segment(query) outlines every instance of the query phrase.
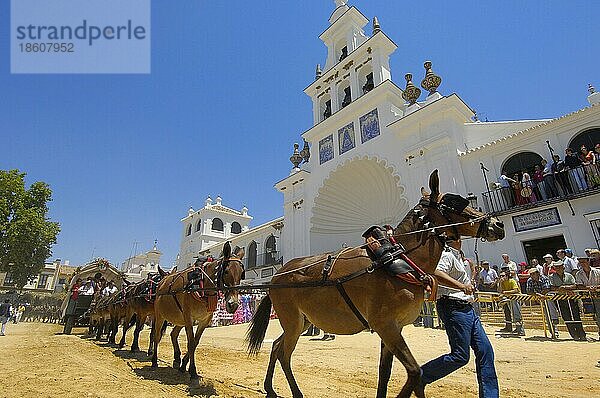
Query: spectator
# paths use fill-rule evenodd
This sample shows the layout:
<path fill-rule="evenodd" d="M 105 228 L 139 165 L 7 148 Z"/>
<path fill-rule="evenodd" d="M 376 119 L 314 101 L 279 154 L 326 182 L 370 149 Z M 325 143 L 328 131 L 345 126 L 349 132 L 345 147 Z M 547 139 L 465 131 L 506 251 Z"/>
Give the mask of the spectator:
<path fill-rule="evenodd" d="M 112 294 L 117 292 L 118 289 L 117 288 L 112 280 L 111 280 L 107 282 L 106 286 L 103 290 L 101 294 L 103 296 L 108 296 Z"/>
<path fill-rule="evenodd" d="M 600 287 L 600 269 L 591 267 L 590 262 L 588 257 L 579 257 L 578 261 L 580 268 L 575 277 L 575 280 L 578 288 L 586 288 L 596 292 Z M 595 319 L 598 327 L 599 335 L 600 340 L 600 298 L 592 298 L 592 307 L 593 305 Z"/>
<path fill-rule="evenodd" d="M 558 196 L 558 188 L 557 190 L 556 182 L 552 168 L 553 162 L 552 164 L 548 163 L 544 158 L 540 161 L 543 168 L 542 174 L 543 176 L 544 187 L 546 194 L 546 198 L 549 199 Z"/>
<path fill-rule="evenodd" d="M 584 249 L 586 254 L 590 259 L 590 263 L 591 267 L 600 267 L 600 250 L 596 249 L 590 249 L 592 248 L 588 249 Z"/>
<path fill-rule="evenodd" d="M 515 203 L 514 198 L 513 191 L 513 187 L 512 189 L 512 185 L 519 182 L 507 176 L 506 175 L 506 171 L 503 169 L 501 175 L 498 180 L 501 186 L 501 191 L 500 189 L 502 195 L 505 208 L 513 207 Z"/>
<path fill-rule="evenodd" d="M 521 195 L 525 201 L 529 203 L 533 203 L 537 202 L 538 198 L 534 190 L 534 183 L 531 177 L 525 169 L 522 173 L 521 185 L 522 185 L 521 191 Z"/>
<path fill-rule="evenodd" d="M 543 275 L 548 276 L 555 272 L 555 271 L 552 265 L 553 263 L 553 257 L 551 254 L 547 254 L 543 256 L 544 263 L 543 266 Z"/>
<path fill-rule="evenodd" d="M 571 249 L 560 249 L 556 253 L 558 258 L 562 261 L 564 266 L 565 272 L 567 272 L 574 276 L 575 276 L 578 268 L 576 258 L 573 258 L 573 254 Z"/>
<path fill-rule="evenodd" d="M 1 327 L 0 332 L 0 336 L 5 336 L 5 331 L 6 325 L 8 322 L 10 318 L 11 312 L 11 307 L 9 299 L 5 299 L 4 303 L 0 304 L 0 321 Z"/>
<path fill-rule="evenodd" d="M 551 288 L 551 284 L 549 278 L 541 273 L 537 268 L 529 268 L 529 278 L 526 283 L 526 293 L 532 295 L 544 296 Z M 547 325 L 552 326 L 551 330 L 553 330 L 553 338 L 558 338 L 557 326 L 559 322 L 558 315 L 558 311 L 554 301 L 547 301 L 548 307 L 548 312 L 544 311 L 545 318 Z"/>
<path fill-rule="evenodd" d="M 534 183 L 534 191 L 538 199 L 541 198 L 541 200 L 546 200 L 547 196 L 543 185 L 543 174 L 542 167 L 536 163 L 534 173 L 532 179 Z"/>
<path fill-rule="evenodd" d="M 553 157 L 554 161 L 551 168 L 555 176 L 555 178 L 562 190 L 564 195 L 573 194 L 573 190 L 570 183 L 568 178 L 567 169 L 565 163 L 561 160 L 559 155 L 555 154 Z"/>
<path fill-rule="evenodd" d="M 585 180 L 585 173 L 581 167 L 583 162 L 576 156 L 571 148 L 567 148 L 564 162 L 568 170 L 568 172 L 571 178 L 575 183 L 579 191 L 587 190 L 587 184 Z"/>
<path fill-rule="evenodd" d="M 520 303 L 515 300 L 510 300 L 510 295 L 521 293 L 520 287 L 514 279 L 510 277 L 510 272 L 507 267 L 504 267 L 502 272 L 500 273 L 500 277 L 498 285 L 498 291 L 501 295 L 501 298 L 505 298 L 501 302 L 504 308 L 505 320 L 505 328 L 498 330 L 501 332 L 516 334 L 523 337 L 525 334 L 523 326 Z M 514 320 L 515 328 L 513 331 L 512 326 Z"/>
<path fill-rule="evenodd" d="M 535 268 L 539 271 L 540 275 L 543 275 L 543 266 L 539 264 L 539 261 L 535 258 L 531 259 L 530 268 Z"/>
<path fill-rule="evenodd" d="M 91 277 L 88 277 L 85 284 L 79 288 L 79 294 L 84 295 L 93 295 L 95 291 L 94 286 L 94 282 Z"/>
<path fill-rule="evenodd" d="M 503 267 L 507 266 L 511 272 L 509 276 L 509 277 L 513 277 L 518 283 L 518 280 L 516 276 L 517 272 L 517 266 L 515 262 L 511 260 L 510 259 L 508 254 L 504 253 L 505 254 L 502 254 L 503 263 L 500 268 L 505 268 Z"/>
<path fill-rule="evenodd" d="M 490 264 L 489 261 L 482 261 L 482 269 L 479 274 L 478 285 L 478 290 L 485 292 L 492 292 L 496 291 L 498 276 L 497 272 L 494 269 L 490 268 Z"/>
<path fill-rule="evenodd" d="M 570 299 L 562 299 L 557 301 L 563 319 L 572 338 L 577 341 L 587 341 L 586 336 L 580 316 L 579 306 L 577 305 L 576 300 Z M 563 261 L 557 261 L 552 263 L 556 271 L 556 272 L 549 277 L 552 286 L 552 290 L 558 292 L 558 294 L 564 294 L 576 288 L 575 278 L 570 274 L 565 271 Z"/>

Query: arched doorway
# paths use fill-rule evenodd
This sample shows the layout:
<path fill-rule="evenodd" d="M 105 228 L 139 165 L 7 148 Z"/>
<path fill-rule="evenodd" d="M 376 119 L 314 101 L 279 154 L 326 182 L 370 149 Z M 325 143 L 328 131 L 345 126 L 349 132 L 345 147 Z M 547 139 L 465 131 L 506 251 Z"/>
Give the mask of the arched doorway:
<path fill-rule="evenodd" d="M 501 172 L 505 173 L 507 176 L 513 178 L 515 174 L 519 175 L 518 181 L 520 179 L 522 171 L 526 171 L 532 176 L 534 172 L 535 165 L 541 165 L 542 156 L 534 152 L 526 151 L 514 154 L 507 159 L 504 163 L 501 169 Z"/>
<path fill-rule="evenodd" d="M 257 263 L 257 244 L 254 240 L 248 245 L 247 254 L 247 265 L 246 269 L 251 269 L 256 267 Z"/>
<path fill-rule="evenodd" d="M 584 131 L 578 134 L 571 139 L 569 146 L 575 153 L 580 154 L 580 150 L 582 145 L 586 147 L 588 151 L 593 151 L 596 144 L 600 144 L 600 128 L 592 128 Z"/>
<path fill-rule="evenodd" d="M 362 244 L 362 234 L 369 226 L 389 224 L 396 226 L 409 209 L 407 199 L 404 194 L 405 189 L 400 183 L 400 177 L 394 174 L 394 170 L 386 165 L 385 161 L 366 158 L 357 158 L 343 164 L 330 174 L 319 190 L 312 209 L 310 229 L 310 249 L 312 253 L 321 253 L 339 249 L 342 245 L 353 246 Z"/>

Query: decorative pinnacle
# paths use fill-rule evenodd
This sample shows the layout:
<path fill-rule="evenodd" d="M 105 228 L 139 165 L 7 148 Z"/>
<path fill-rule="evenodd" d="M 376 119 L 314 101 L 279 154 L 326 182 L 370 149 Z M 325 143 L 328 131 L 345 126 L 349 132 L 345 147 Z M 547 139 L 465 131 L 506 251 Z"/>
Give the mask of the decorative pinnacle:
<path fill-rule="evenodd" d="M 405 76 L 406 82 L 406 87 L 401 97 L 408 102 L 410 106 L 411 105 L 415 104 L 417 100 L 421 94 L 421 90 L 412 83 L 412 74 L 408 72 Z"/>
<path fill-rule="evenodd" d="M 424 66 L 426 73 L 424 78 L 421 83 L 421 87 L 429 91 L 430 95 L 437 91 L 437 89 L 440 85 L 442 81 L 441 77 L 433 73 L 432 68 L 431 70 L 432 65 L 431 61 L 425 61 Z"/>
<path fill-rule="evenodd" d="M 373 35 L 374 35 L 382 30 L 381 29 L 377 16 L 376 18 L 376 15 L 373 19 L 373 24 L 372 22 L 373 28 Z"/>
<path fill-rule="evenodd" d="M 294 169 L 298 168 L 303 159 L 299 152 L 299 145 L 298 143 L 294 143 L 294 151 L 291 157 L 290 158 L 291 163 L 294 165 Z"/>
<path fill-rule="evenodd" d="M 317 64 L 316 69 L 315 80 L 319 79 L 322 75 L 322 72 L 320 64 Z"/>
<path fill-rule="evenodd" d="M 304 143 L 303 148 L 300 152 L 300 155 L 303 159 L 305 163 L 308 163 L 310 156 L 310 150 L 309 145 L 307 141 L 303 139 Z"/>
<path fill-rule="evenodd" d="M 594 94 L 595 93 L 595 89 L 593 85 L 591 84 L 592 83 L 588 84 L 588 91 L 590 94 Z"/>

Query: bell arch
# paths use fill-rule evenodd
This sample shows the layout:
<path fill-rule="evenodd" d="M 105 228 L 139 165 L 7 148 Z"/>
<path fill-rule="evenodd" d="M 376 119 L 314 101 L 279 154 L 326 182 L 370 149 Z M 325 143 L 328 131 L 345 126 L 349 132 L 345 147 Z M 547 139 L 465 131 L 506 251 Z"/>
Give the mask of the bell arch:
<path fill-rule="evenodd" d="M 397 225 L 407 212 L 409 208 L 408 201 L 405 195 L 405 188 L 400 183 L 400 177 L 395 172 L 393 168 L 387 165 L 385 161 L 375 158 L 362 157 L 349 160 L 340 166 L 325 179 L 316 196 L 312 210 L 310 229 L 310 247 L 312 253 L 321 253 L 338 249 L 343 245 L 353 246 L 362 244 L 362 233 L 372 225 Z"/>

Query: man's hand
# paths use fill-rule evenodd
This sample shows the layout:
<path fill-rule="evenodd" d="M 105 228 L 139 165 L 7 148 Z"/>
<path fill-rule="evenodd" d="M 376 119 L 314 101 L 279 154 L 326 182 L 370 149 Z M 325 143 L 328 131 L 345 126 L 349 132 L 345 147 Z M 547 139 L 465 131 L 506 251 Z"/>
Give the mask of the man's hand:
<path fill-rule="evenodd" d="M 468 295 L 472 295 L 474 292 L 474 288 L 472 284 L 470 283 L 466 284 L 464 284 L 461 289 L 464 293 Z"/>

